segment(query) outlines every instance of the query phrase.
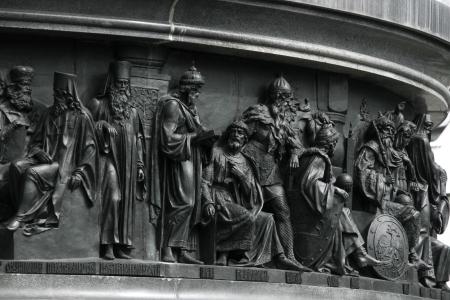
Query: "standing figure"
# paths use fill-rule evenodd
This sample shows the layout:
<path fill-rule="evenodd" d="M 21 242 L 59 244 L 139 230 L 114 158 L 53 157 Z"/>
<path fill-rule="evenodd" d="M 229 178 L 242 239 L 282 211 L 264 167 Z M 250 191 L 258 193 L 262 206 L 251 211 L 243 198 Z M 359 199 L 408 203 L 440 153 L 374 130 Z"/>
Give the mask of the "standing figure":
<path fill-rule="evenodd" d="M 387 264 L 391 262 L 381 262 L 367 254 L 363 246 L 364 242 L 360 233 L 351 215 L 351 211 L 344 206 L 349 197 L 348 193 L 351 189 L 351 177 L 342 175 L 335 180 L 330 159 L 333 155 L 338 140 L 339 134 L 331 124 L 326 124 L 316 132 L 313 147 L 306 150 L 300 157 L 301 168 L 296 171 L 294 178 L 294 184 L 298 191 L 298 198 L 292 207 L 297 219 L 295 223 L 296 241 L 295 253 L 302 263 L 320 272 L 329 272 L 340 275 L 355 275 L 359 274 L 348 265 L 347 258 L 351 257 L 358 267 L 363 267 Z"/>
<path fill-rule="evenodd" d="M 301 268 L 285 256 L 284 251 L 280 243 L 272 214 L 261 211 L 264 202 L 261 188 L 257 178 L 255 165 L 252 159 L 241 152 L 248 138 L 248 127 L 243 121 L 237 121 L 229 126 L 223 140 L 213 148 L 211 163 L 204 169 L 202 189 L 203 209 L 205 215 L 210 219 L 217 213 L 217 229 L 216 236 L 218 257 L 217 264 L 222 265 L 259 266 L 273 261 L 279 268 L 284 269 L 310 271 L 306 268 Z"/>
<path fill-rule="evenodd" d="M 446 188 L 447 176 L 445 170 L 435 162 L 433 153 L 430 144 L 431 131 L 434 126 L 429 114 L 420 114 L 415 117 L 414 122 L 417 127 L 416 133 L 413 136 L 407 148 L 408 153 L 414 167 L 418 182 L 422 185 L 428 186 L 428 190 L 418 203 L 422 210 L 421 215 L 422 215 L 421 234 L 425 239 L 424 244 L 429 238 L 431 245 L 431 253 L 423 253 L 428 257 L 432 256 L 434 268 L 434 274 L 429 273 L 419 274 L 422 284 L 429 286 L 434 286 L 440 288 L 447 288 L 445 283 L 449 280 L 450 272 L 450 247 L 437 239 L 437 234 L 442 234 L 447 226 L 449 211 L 449 205 L 446 193 Z"/>
<path fill-rule="evenodd" d="M 97 149 L 93 122 L 89 112 L 81 103 L 76 90 L 76 75 L 54 72 L 54 103 L 43 118 L 36 130 L 31 140 L 26 158 L 10 163 L 10 183 L 11 195 L 18 209 L 15 215 L 9 222 L 7 226 L 8 230 L 17 230 L 21 225 L 25 225 L 24 234 L 29 235 L 38 233 L 58 226 L 64 194 L 67 188 L 74 190 L 79 188 L 89 204 L 93 205 L 95 198 L 96 166 L 96 153 Z"/>
<path fill-rule="evenodd" d="M 269 88 L 269 96 L 267 104 L 259 104 L 249 107 L 243 114 L 243 121 L 249 126 L 249 141 L 244 150 L 243 150 L 246 155 L 254 158 L 259 177 L 259 181 L 262 187 L 264 200 L 264 211 L 273 212 L 278 235 L 286 255 L 290 260 L 296 262 L 293 250 L 293 233 L 288 203 L 279 166 L 282 159 L 288 156 L 289 166 L 291 169 L 299 167 L 298 157 L 302 150 L 302 146 L 296 135 L 285 118 L 284 109 L 288 99 L 292 98 L 292 92 L 289 83 L 281 76 L 273 81 Z"/>
<path fill-rule="evenodd" d="M 88 106 L 96 123 L 96 131 L 99 144 L 100 158 L 100 171 L 101 184 L 100 193 L 102 201 L 101 228 L 100 242 L 103 247 L 103 258 L 111 260 L 115 258 L 131 258 L 127 253 L 133 246 L 133 235 L 135 200 L 143 201 L 145 196 L 144 175 L 143 128 L 137 110 L 131 105 L 130 90 L 130 63 L 126 61 L 118 61 L 111 64 L 109 73 L 106 83 L 104 93 L 91 101 Z"/>
<path fill-rule="evenodd" d="M 381 114 L 371 125 L 366 134 L 366 142 L 360 149 L 355 162 L 356 196 L 363 201 L 362 205 L 367 212 L 374 213 L 378 211 L 392 215 L 399 220 L 407 233 L 409 252 L 409 262 L 420 270 L 424 271 L 433 268 L 417 256 L 415 248 L 419 242 L 420 214 L 415 208 L 413 196 L 411 190 L 417 191 L 418 186 L 415 182 L 415 177 L 412 168 L 412 164 L 403 148 L 408 144 L 412 130 L 408 123 L 402 125 L 394 141 L 395 130 L 393 121 Z"/>
<path fill-rule="evenodd" d="M 152 151 L 152 176 L 151 219 L 159 221 L 160 231 L 161 260 L 168 262 L 175 262 L 175 254 L 177 254 L 177 260 L 182 263 L 201 264 L 202 262 L 191 256 L 189 252 L 198 249 L 193 233 L 195 227 L 201 220 L 201 187 L 202 165 L 202 147 L 196 142 L 205 130 L 200 122 L 195 103 L 199 96 L 200 89 L 204 83 L 204 79 L 193 65 L 189 70 L 182 75 L 179 82 L 179 93 L 162 97 L 155 118 Z"/>

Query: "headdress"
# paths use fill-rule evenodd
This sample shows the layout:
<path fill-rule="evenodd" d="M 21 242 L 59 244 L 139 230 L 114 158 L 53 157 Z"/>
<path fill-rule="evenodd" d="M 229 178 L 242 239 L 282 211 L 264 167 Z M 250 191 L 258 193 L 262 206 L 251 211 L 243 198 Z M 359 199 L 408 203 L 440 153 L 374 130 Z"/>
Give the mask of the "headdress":
<path fill-rule="evenodd" d="M 34 73 L 34 69 L 32 67 L 28 66 L 15 66 L 10 70 L 9 75 L 11 82 L 18 82 L 26 80 L 27 81 L 31 81 L 33 77 Z"/>

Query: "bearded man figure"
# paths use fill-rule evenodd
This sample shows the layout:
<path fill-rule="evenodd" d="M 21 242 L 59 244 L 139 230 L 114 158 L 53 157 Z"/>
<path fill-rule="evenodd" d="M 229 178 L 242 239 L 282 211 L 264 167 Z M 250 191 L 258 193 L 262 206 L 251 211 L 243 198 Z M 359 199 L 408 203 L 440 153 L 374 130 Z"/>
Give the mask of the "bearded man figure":
<path fill-rule="evenodd" d="M 285 109 L 287 109 L 288 100 L 292 97 L 292 91 L 288 82 L 281 75 L 273 81 L 269 87 L 269 95 L 267 103 L 254 105 L 248 108 L 243 114 L 243 121 L 249 126 L 249 141 L 243 151 L 250 157 L 254 157 L 259 178 L 260 183 L 262 187 L 265 204 L 263 208 L 265 211 L 273 213 L 278 234 L 285 253 L 288 258 L 297 263 L 299 267 L 303 267 L 295 260 L 293 248 L 293 233 L 290 215 L 290 211 L 280 169 L 280 164 L 283 159 L 289 160 L 289 168 L 293 169 L 299 167 L 298 158 L 299 154 L 303 151 L 303 147 L 297 136 L 286 119 Z"/>
<path fill-rule="evenodd" d="M 217 230 L 216 235 L 218 258 L 216 264 L 221 265 L 257 266 L 273 262 L 279 268 L 283 269 L 303 271 L 311 271 L 307 268 L 302 268 L 287 258 L 280 243 L 272 214 L 260 211 L 264 203 L 261 186 L 258 181 L 254 161 L 241 152 L 248 138 L 248 127 L 243 121 L 236 121 L 229 126 L 222 140 L 213 149 L 211 163 L 204 169 L 202 187 L 203 213 L 208 218 L 213 218 L 217 213 Z"/>
<path fill-rule="evenodd" d="M 128 252 L 133 248 L 133 235 L 135 204 L 136 200 L 143 201 L 145 197 L 143 131 L 141 120 L 137 111 L 131 104 L 130 83 L 130 63 L 126 61 L 118 61 L 111 64 L 109 74 L 104 93 L 90 102 L 88 106 L 96 123 L 96 132 L 99 143 L 99 149 L 101 154 L 100 169 L 102 206 L 100 242 L 103 247 L 102 252 L 103 258 L 110 260 L 116 258 L 131 258 Z"/>
<path fill-rule="evenodd" d="M 162 260 L 168 262 L 176 262 L 195 264 L 204 263 L 189 254 L 199 248 L 195 238 L 197 225 L 201 222 L 201 202 L 202 160 L 204 147 L 198 142 L 208 133 L 202 125 L 197 111 L 196 102 L 199 98 L 200 90 L 204 83 L 204 78 L 194 65 L 180 77 L 178 92 L 161 98 L 154 120 L 152 154 L 152 174 L 151 219 L 159 224 L 160 231 L 159 236 Z"/>
<path fill-rule="evenodd" d="M 10 77 L 11 83 L 7 84 L 4 93 L 5 100 L 0 105 L 0 164 L 5 164 L 21 157 L 24 153 L 26 144 L 27 132 L 30 125 L 28 114 L 32 109 L 33 103 L 31 96 L 31 83 L 34 71 L 33 68 L 26 66 L 17 66 L 10 70 Z"/>
<path fill-rule="evenodd" d="M 54 72 L 54 103 L 42 120 L 32 138 L 26 158 L 11 163 L 10 170 L 10 188 L 14 203 L 18 206 L 15 216 L 10 220 L 7 226 L 8 230 L 17 230 L 21 225 L 25 225 L 24 234 L 31 235 L 53 228 L 58 227 L 64 193 L 67 188 L 74 190 L 79 188 L 89 204 L 93 205 L 95 200 L 96 154 L 97 149 L 93 122 L 89 112 L 82 104 L 78 96 L 75 83 L 76 75 Z"/>
<path fill-rule="evenodd" d="M 385 116 L 381 115 L 371 125 L 366 134 L 366 143 L 360 148 L 355 162 L 356 194 L 357 199 L 361 199 L 364 210 L 370 213 L 380 212 L 390 214 L 399 220 L 406 232 L 408 237 L 409 263 L 421 271 L 428 271 L 433 267 L 418 256 L 415 248 L 419 242 L 420 220 L 420 213 L 416 210 L 411 190 L 418 191 L 418 186 L 416 182 L 413 167 L 404 149 L 408 142 L 411 135 L 411 129 L 407 123 L 402 125 L 394 140 L 394 122 Z"/>

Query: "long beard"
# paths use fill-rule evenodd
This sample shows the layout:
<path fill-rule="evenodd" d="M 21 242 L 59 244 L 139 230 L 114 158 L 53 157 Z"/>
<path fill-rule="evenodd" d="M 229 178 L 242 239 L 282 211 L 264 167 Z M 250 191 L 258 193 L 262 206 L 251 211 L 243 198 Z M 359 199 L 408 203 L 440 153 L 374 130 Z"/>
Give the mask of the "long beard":
<path fill-rule="evenodd" d="M 113 114 L 113 118 L 117 120 L 129 119 L 130 117 L 131 106 L 129 103 L 130 93 L 128 92 L 122 92 L 118 90 L 114 89 L 110 89 L 110 103 Z"/>
<path fill-rule="evenodd" d="M 55 101 L 52 107 L 51 108 L 51 113 L 56 117 L 61 115 L 65 112 L 69 110 L 77 112 L 81 112 L 81 106 L 79 102 L 74 99 L 71 95 L 67 95 L 66 94 L 65 99 L 55 99 Z"/>
<path fill-rule="evenodd" d="M 55 102 L 51 109 L 51 113 L 56 117 L 60 116 L 61 115 L 69 109 L 69 107 L 64 103 L 59 103 Z"/>
<path fill-rule="evenodd" d="M 238 151 L 242 148 L 243 145 L 244 144 L 239 141 L 231 139 L 228 143 L 228 145 L 229 149 L 233 152 L 237 152 Z"/>
<path fill-rule="evenodd" d="M 393 141 L 391 137 L 389 136 L 382 136 L 381 138 L 384 145 L 385 146 L 389 148 L 393 147 Z"/>
<path fill-rule="evenodd" d="M 13 107 L 14 107 L 20 111 L 27 112 L 31 111 L 33 104 L 31 96 L 31 92 L 26 89 L 21 88 L 13 85 L 6 88 L 6 94 L 7 98 Z"/>

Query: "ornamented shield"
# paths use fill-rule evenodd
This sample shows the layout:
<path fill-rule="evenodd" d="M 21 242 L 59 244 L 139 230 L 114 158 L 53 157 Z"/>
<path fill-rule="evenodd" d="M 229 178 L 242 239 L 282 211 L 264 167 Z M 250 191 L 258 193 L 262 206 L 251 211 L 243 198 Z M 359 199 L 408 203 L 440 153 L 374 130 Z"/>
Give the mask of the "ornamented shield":
<path fill-rule="evenodd" d="M 386 214 L 380 214 L 373 220 L 369 229 L 367 239 L 367 249 L 369 254 L 379 260 L 384 261 L 392 259 L 392 263 L 387 266 L 379 266 L 373 267 L 374 271 L 382 278 L 390 280 L 395 280 L 401 277 L 406 270 L 408 262 L 408 242 L 406 233 L 400 222 L 393 216 Z"/>

